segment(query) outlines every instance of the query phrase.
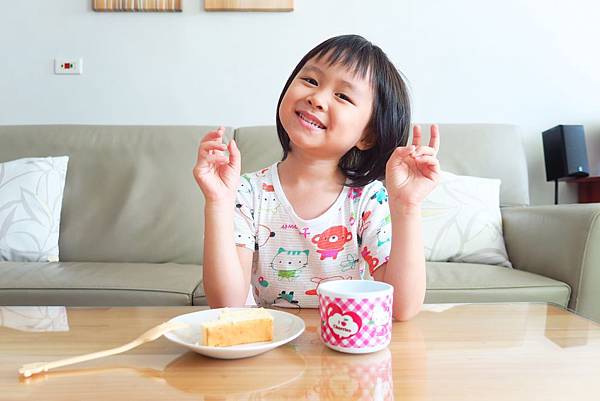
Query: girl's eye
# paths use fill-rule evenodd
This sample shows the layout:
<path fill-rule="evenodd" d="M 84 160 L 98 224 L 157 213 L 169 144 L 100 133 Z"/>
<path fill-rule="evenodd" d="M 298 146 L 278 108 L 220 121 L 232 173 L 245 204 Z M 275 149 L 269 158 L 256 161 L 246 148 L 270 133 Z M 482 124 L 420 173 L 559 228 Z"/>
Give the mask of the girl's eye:
<path fill-rule="evenodd" d="M 317 86 L 316 85 L 318 84 L 317 81 L 311 78 L 305 77 L 307 78 L 300 78 L 310 84 Z"/>
<path fill-rule="evenodd" d="M 338 93 L 337 96 L 341 99 L 346 101 L 352 103 L 351 99 L 349 97 L 342 93 Z"/>

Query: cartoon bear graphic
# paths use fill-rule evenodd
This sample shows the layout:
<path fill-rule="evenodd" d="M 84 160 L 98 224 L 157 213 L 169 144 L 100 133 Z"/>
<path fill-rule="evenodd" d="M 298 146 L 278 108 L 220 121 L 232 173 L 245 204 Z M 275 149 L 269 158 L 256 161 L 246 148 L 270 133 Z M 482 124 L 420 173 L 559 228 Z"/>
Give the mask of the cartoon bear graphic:
<path fill-rule="evenodd" d="M 352 240 L 352 233 L 347 230 L 345 226 L 334 226 L 327 229 L 320 234 L 314 236 L 311 240 L 313 243 L 317 245 L 317 251 L 320 255 L 320 260 L 323 260 L 329 257 L 336 259 L 339 252 L 342 251 L 346 243 Z"/>

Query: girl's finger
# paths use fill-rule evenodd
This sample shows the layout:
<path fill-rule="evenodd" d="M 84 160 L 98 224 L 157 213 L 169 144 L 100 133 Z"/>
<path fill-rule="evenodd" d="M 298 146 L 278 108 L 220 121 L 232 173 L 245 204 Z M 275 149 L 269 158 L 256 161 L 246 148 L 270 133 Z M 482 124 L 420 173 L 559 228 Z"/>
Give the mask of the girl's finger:
<path fill-rule="evenodd" d="M 209 132 L 203 137 L 201 142 L 209 141 L 214 140 L 223 136 L 224 132 L 224 127 L 220 127 L 217 129 Z"/>
<path fill-rule="evenodd" d="M 420 156 L 415 158 L 416 163 L 419 167 L 424 166 L 424 165 L 437 171 L 439 170 L 439 160 L 434 156 L 428 156 L 424 155 L 426 156 Z"/>
<path fill-rule="evenodd" d="M 397 147 L 394 151 L 392 155 L 392 156 L 399 157 L 403 158 L 406 157 L 415 151 L 415 149 L 416 149 L 414 145 L 407 145 L 409 146 L 401 147 Z"/>
<path fill-rule="evenodd" d="M 224 151 L 228 148 L 227 147 L 226 145 L 218 141 L 209 141 L 201 144 L 200 147 L 203 150 L 204 154 L 209 153 L 215 153 L 215 151 Z"/>
<path fill-rule="evenodd" d="M 229 155 L 230 155 L 229 162 L 230 166 L 236 170 L 236 171 L 240 171 L 241 169 L 241 155 L 237 146 L 237 144 L 233 138 L 229 143 L 228 147 Z"/>
<path fill-rule="evenodd" d="M 223 150 L 227 148 L 227 145 L 225 144 L 220 140 L 215 140 L 211 141 L 208 141 L 202 142 L 200 146 L 207 149 L 210 148 L 222 148 Z"/>
<path fill-rule="evenodd" d="M 415 125 L 413 128 L 413 140 L 412 144 L 416 146 L 419 146 L 421 142 L 421 129 L 420 125 Z"/>
<path fill-rule="evenodd" d="M 423 155 L 436 155 L 436 153 L 437 153 L 435 149 L 428 146 L 419 146 L 415 149 L 414 154 L 414 155 L 418 156 Z"/>
<path fill-rule="evenodd" d="M 222 164 L 229 163 L 229 157 L 225 155 L 210 154 L 208 155 L 207 155 L 206 159 L 208 163 L 213 163 Z"/>
<path fill-rule="evenodd" d="M 219 154 L 223 154 L 220 152 L 226 149 L 225 145 L 221 143 L 216 141 L 206 142 L 201 143 L 198 149 L 196 165 L 203 165 L 208 155 L 215 154 L 215 151 L 220 151 Z"/>
<path fill-rule="evenodd" d="M 430 129 L 430 136 L 429 147 L 433 148 L 437 154 L 438 150 L 439 151 L 440 140 L 439 131 L 439 127 L 437 124 L 433 124 Z"/>

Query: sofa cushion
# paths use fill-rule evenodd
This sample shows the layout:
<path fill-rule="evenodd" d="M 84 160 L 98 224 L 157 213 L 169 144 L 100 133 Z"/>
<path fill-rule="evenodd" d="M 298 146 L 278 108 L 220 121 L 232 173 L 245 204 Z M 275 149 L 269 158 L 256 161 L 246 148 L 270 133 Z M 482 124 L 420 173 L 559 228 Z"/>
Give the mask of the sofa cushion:
<path fill-rule="evenodd" d="M 57 262 L 59 258 L 59 232 L 61 211 L 68 161 L 68 156 L 54 157 L 22 158 L 0 164 L 0 260 L 5 261 L 38 262 Z"/>
<path fill-rule="evenodd" d="M 131 263 L 106 263 L 84 262 L 34 263 L 4 262 L 0 265 L 0 305 L 55 305 L 78 306 L 117 306 L 140 305 L 191 305 L 194 291 L 201 283 L 201 266 L 169 263 L 161 264 Z"/>
<path fill-rule="evenodd" d="M 502 220 L 499 203 L 500 180 L 468 176 L 460 176 L 442 170 L 439 184 L 422 202 L 422 213 L 423 237 L 426 261 L 474 263 L 490 265 L 501 265 L 507 267 L 513 267 L 508 259 L 502 232 Z"/>
<path fill-rule="evenodd" d="M 499 266 L 461 263 L 427 262 L 427 286 L 426 303 L 496 302 L 538 302 L 551 303 L 566 307 L 569 299 L 571 290 L 568 284 L 539 275 L 515 269 L 509 269 Z"/>

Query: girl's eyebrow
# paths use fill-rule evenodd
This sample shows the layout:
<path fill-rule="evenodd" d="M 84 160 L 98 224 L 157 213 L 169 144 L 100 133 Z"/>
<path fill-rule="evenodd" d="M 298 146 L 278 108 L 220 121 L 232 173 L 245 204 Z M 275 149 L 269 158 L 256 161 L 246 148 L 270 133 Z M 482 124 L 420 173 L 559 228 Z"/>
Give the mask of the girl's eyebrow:
<path fill-rule="evenodd" d="M 316 66 L 308 64 L 304 66 L 302 70 L 305 71 L 312 71 L 318 74 L 323 75 L 323 71 L 319 68 Z M 352 83 L 346 80 L 341 79 L 339 80 L 338 80 L 341 85 L 345 86 L 350 90 L 356 92 L 360 92 Z"/>

